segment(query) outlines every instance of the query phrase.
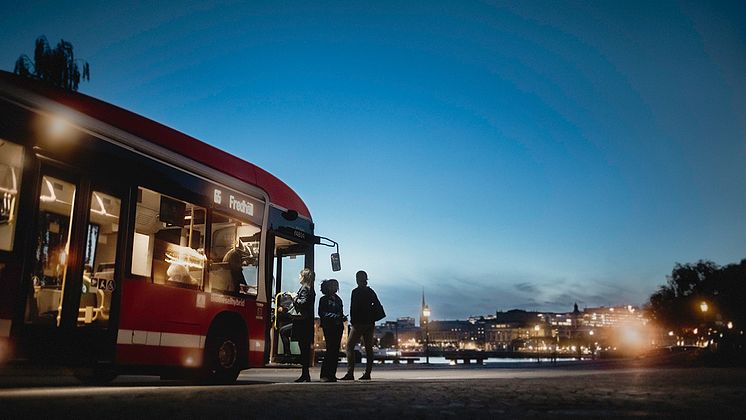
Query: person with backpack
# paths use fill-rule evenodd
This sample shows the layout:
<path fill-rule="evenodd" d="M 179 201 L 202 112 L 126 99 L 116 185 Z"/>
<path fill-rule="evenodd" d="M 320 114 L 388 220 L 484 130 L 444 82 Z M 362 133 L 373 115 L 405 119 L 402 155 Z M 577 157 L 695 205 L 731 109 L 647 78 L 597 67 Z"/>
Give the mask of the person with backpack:
<path fill-rule="evenodd" d="M 365 349 L 366 359 L 366 372 L 358 379 L 363 380 L 370 380 L 373 363 L 373 342 L 375 322 L 385 317 L 385 312 L 374 290 L 368 286 L 368 277 L 366 272 L 361 270 L 356 273 L 356 280 L 358 287 L 352 290 L 350 308 L 350 322 L 351 326 L 346 349 L 348 369 L 346 375 L 340 380 L 354 380 L 355 355 L 354 348 L 362 338 Z"/>

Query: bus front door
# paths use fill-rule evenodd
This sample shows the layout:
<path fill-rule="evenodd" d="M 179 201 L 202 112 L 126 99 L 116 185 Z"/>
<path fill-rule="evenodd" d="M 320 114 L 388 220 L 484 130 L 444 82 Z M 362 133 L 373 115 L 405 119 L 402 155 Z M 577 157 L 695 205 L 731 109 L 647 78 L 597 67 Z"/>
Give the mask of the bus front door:
<path fill-rule="evenodd" d="M 83 361 L 110 360 L 113 355 L 114 343 L 109 328 L 112 311 L 112 298 L 117 286 L 116 265 L 120 218 L 124 193 L 92 179 L 52 165 L 42 164 L 39 180 L 38 209 L 31 242 L 33 248 L 27 265 L 24 322 L 28 347 L 24 350 L 32 356 L 69 361 L 79 359 Z M 55 343 L 56 349 L 51 349 L 44 343 Z"/>
<path fill-rule="evenodd" d="M 275 286 L 273 309 L 275 315 L 273 324 L 271 361 L 277 363 L 298 363 L 300 354 L 298 343 L 292 340 L 292 327 L 288 313 L 288 309 L 292 310 L 292 299 L 299 288 L 299 274 L 313 260 L 307 256 L 309 246 L 297 243 L 291 240 L 276 235 L 275 242 L 274 270 Z M 283 311 L 278 311 L 278 307 L 282 307 Z"/>

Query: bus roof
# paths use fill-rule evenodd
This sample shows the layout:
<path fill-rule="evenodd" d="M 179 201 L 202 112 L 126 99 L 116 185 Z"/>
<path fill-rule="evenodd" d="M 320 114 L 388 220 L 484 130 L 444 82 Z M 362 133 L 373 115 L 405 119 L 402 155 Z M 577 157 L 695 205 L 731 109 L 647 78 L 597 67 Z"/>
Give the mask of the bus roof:
<path fill-rule="evenodd" d="M 80 93 L 63 90 L 35 80 L 23 77 L 0 70 L 0 80 L 4 81 L 43 96 L 86 115 L 160 146 L 245 182 L 257 186 L 267 193 L 272 204 L 287 209 L 295 210 L 300 215 L 311 219 L 310 212 L 300 196 L 281 180 L 257 166 L 206 143 L 152 120 L 114 105 Z"/>

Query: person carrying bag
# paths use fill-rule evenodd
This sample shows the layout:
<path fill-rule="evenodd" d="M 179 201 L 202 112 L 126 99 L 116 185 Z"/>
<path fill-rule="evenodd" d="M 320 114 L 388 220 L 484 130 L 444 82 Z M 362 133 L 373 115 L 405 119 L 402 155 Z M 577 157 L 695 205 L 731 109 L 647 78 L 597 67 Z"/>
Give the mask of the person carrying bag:
<path fill-rule="evenodd" d="M 340 380 L 354 380 L 355 355 L 354 348 L 362 338 L 365 349 L 366 359 L 366 370 L 359 380 L 370 380 L 373 363 L 373 341 L 375 322 L 385 317 L 385 312 L 375 292 L 368 285 L 368 277 L 366 272 L 361 270 L 356 273 L 356 280 L 358 287 L 351 292 L 350 319 L 351 328 L 347 344 L 347 359 L 348 369 L 346 375 Z"/>

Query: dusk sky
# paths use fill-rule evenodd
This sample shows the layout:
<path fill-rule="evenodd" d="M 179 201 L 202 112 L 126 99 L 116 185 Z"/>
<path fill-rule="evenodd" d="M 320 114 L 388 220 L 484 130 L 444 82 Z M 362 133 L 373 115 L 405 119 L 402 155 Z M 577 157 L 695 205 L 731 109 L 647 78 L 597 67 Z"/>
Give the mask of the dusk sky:
<path fill-rule="evenodd" d="M 193 2 L 16 2 L 0 16 L 0 69 L 11 71 L 19 54 L 32 54 L 36 36 L 45 35 L 53 45 L 62 38 L 74 44 L 76 56 L 91 63 L 91 80 L 80 84 L 80 91 L 146 116 L 248 160 L 281 178 L 305 199 L 316 224 L 316 233 L 339 241 L 343 271 L 331 273 L 327 248 L 317 248 L 317 278 L 338 277 L 346 309 L 356 270 L 365 268 L 390 317 L 417 316 L 423 287 L 435 319 L 454 319 L 511 309 L 570 311 L 575 301 L 580 307 L 645 303 L 676 263 L 710 259 L 722 265 L 746 259 L 746 3 L 693 1 L 487 2 L 425 2 L 349 1 Z"/>

